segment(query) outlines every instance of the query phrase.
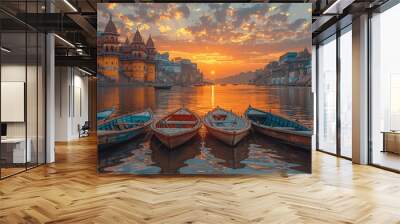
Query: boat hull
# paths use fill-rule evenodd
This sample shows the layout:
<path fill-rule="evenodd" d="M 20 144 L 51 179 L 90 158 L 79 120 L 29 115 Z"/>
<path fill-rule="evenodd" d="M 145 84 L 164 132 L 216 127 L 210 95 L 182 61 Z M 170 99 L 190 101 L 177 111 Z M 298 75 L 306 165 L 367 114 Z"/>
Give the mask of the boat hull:
<path fill-rule="evenodd" d="M 156 85 L 158 84 L 152 86 L 156 89 L 161 89 L 168 90 L 172 88 L 172 85 Z"/>
<path fill-rule="evenodd" d="M 122 143 L 130 140 L 146 132 L 150 129 L 150 126 L 154 120 L 153 112 L 150 109 L 140 113 L 122 115 L 111 120 L 98 123 L 97 142 L 100 147 L 105 147 L 113 145 Z M 114 129 L 110 126 L 121 125 L 125 126 L 119 130 L 112 130 Z M 132 125 L 132 127 L 127 127 L 125 125 Z M 147 113 L 147 115 L 144 115 L 141 113 Z M 146 116 L 142 118 L 141 116 Z"/>
<path fill-rule="evenodd" d="M 233 146 L 237 145 L 244 137 L 246 137 L 249 132 L 249 129 L 243 131 L 239 131 L 229 132 L 221 130 L 211 127 L 205 123 L 204 123 L 206 128 L 207 128 L 208 133 L 209 133 L 216 138 L 221 141 L 228 145 Z"/>
<path fill-rule="evenodd" d="M 158 132 L 154 132 L 155 136 L 169 149 L 173 149 L 177 147 L 182 145 L 191 139 L 197 134 L 198 130 L 198 129 L 194 130 L 189 132 L 183 133 L 179 135 L 174 136 L 166 135 L 162 133 Z"/>
<path fill-rule="evenodd" d="M 98 112 L 97 113 L 96 117 L 98 122 L 104 121 L 108 119 L 114 112 L 114 108 L 109 108 L 111 109 L 106 109 L 102 111 Z"/>
<path fill-rule="evenodd" d="M 276 129 L 263 126 L 252 122 L 254 130 L 260 133 L 273 138 L 281 141 L 289 145 L 309 150 L 311 149 L 311 136 L 306 135 L 298 134 L 294 132 Z"/>
<path fill-rule="evenodd" d="M 135 130 L 132 130 L 121 133 L 103 134 L 99 133 L 98 136 L 98 145 L 101 147 L 105 147 L 125 142 L 130 140 L 148 131 L 149 129 L 148 124 L 146 127 L 142 127 Z"/>

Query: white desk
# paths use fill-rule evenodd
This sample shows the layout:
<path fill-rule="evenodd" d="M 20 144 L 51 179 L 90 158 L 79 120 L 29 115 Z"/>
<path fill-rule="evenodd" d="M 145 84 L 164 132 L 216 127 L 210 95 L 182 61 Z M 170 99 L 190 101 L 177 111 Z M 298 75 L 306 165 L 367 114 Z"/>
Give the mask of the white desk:
<path fill-rule="evenodd" d="M 20 163 L 31 162 L 31 143 L 32 145 L 31 139 L 28 138 L 27 141 L 28 143 L 25 152 L 25 138 L 4 138 L 6 139 L 1 139 L 2 151 L 2 152 L 8 150 L 12 150 L 12 163 Z"/>

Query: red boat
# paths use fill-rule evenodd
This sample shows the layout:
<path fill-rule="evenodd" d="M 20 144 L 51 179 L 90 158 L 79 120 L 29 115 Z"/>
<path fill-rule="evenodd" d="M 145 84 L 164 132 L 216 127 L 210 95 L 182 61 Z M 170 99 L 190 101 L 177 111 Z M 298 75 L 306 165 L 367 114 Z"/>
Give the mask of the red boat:
<path fill-rule="evenodd" d="M 181 108 L 155 122 L 151 126 L 151 127 L 156 137 L 166 146 L 170 149 L 177 147 L 183 144 L 195 136 L 201 127 L 201 120 L 199 116 L 195 113 L 185 108 Z"/>

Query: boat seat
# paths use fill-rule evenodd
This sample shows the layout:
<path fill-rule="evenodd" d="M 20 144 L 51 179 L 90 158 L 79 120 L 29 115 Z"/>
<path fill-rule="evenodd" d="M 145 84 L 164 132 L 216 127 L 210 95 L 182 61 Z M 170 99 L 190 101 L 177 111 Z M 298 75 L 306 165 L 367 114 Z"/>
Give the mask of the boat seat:
<path fill-rule="evenodd" d="M 118 124 L 126 125 L 141 126 L 145 123 L 139 122 L 122 122 Z"/>
<path fill-rule="evenodd" d="M 299 131 L 297 132 L 303 134 L 308 135 L 312 135 L 312 131 Z"/>
<path fill-rule="evenodd" d="M 177 133 L 191 129 L 192 128 L 159 128 L 159 130 L 165 133 L 167 133 L 172 134 Z"/>
<path fill-rule="evenodd" d="M 275 126 L 277 127 L 273 127 L 277 129 L 288 130 L 297 130 L 295 128 L 291 127 L 283 127 Z"/>
<path fill-rule="evenodd" d="M 115 124 L 112 126 L 112 130 L 116 130 L 117 131 L 122 130 L 125 128 L 121 125 L 119 124 Z"/>
<path fill-rule="evenodd" d="M 165 124 L 169 125 L 170 124 L 175 124 L 173 125 L 178 124 L 188 124 L 192 125 L 196 124 L 196 121 L 165 121 Z"/>
<path fill-rule="evenodd" d="M 212 121 L 212 123 L 221 124 L 225 124 L 238 123 L 235 121 Z"/>
<path fill-rule="evenodd" d="M 212 118 L 217 121 L 225 120 L 227 117 L 227 115 L 225 114 L 216 114 L 212 115 Z"/>

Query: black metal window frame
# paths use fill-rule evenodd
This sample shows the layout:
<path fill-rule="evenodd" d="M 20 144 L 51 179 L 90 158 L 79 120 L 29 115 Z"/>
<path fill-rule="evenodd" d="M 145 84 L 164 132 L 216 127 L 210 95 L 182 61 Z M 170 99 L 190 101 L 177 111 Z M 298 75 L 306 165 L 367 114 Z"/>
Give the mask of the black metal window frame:
<path fill-rule="evenodd" d="M 372 83 L 372 56 L 373 52 L 372 43 L 373 40 L 372 35 L 373 30 L 372 29 L 372 24 L 373 14 L 378 13 L 383 13 L 393 7 L 400 3 L 400 0 L 389 0 L 384 4 L 375 9 L 368 11 L 368 21 L 367 42 L 368 50 L 367 57 L 368 67 L 367 71 L 368 93 L 368 98 L 367 102 L 368 112 L 367 116 L 368 122 L 368 127 L 367 125 L 368 133 L 368 165 L 370 165 L 378 168 L 397 173 L 400 173 L 400 170 L 399 170 L 382 165 L 374 163 L 373 158 L 373 142 L 372 137 L 373 133 L 372 128 L 372 104 L 373 106 L 372 97 L 373 92 Z"/>
<path fill-rule="evenodd" d="M 373 158 L 372 125 L 372 74 L 372 27 L 371 23 L 374 13 L 382 13 L 396 5 L 400 3 L 400 0 L 389 0 L 384 4 L 376 8 L 365 11 L 368 15 L 367 46 L 368 46 L 367 61 L 367 83 L 368 93 L 367 98 L 368 108 L 367 112 L 368 122 L 367 126 L 368 130 L 368 134 L 367 141 L 368 141 L 367 164 L 375 167 L 393 172 L 400 173 L 400 170 L 395 169 L 374 163 Z M 336 62 L 337 64 L 337 70 L 339 67 L 339 72 L 336 71 L 338 79 L 336 80 L 337 90 L 341 91 L 340 90 L 340 70 L 340 65 L 338 65 L 340 62 L 340 37 L 343 33 L 340 32 L 345 29 L 347 26 L 351 25 L 351 23 L 343 28 L 341 28 L 336 25 L 336 32 L 330 35 L 326 35 L 317 42 L 316 47 L 316 117 L 316 150 L 327 154 L 346 159 L 351 160 L 353 159 L 342 155 L 341 156 L 340 139 L 340 133 L 341 129 L 340 124 L 340 112 L 338 115 L 338 111 L 340 111 L 340 92 L 336 92 L 337 106 L 336 110 L 337 112 L 337 116 L 336 120 L 337 124 L 337 129 L 336 154 L 324 150 L 319 148 L 319 100 L 319 54 L 318 52 L 319 44 L 334 35 L 336 35 L 337 52 L 336 50 L 337 58 Z"/>
<path fill-rule="evenodd" d="M 340 59 L 340 39 L 342 35 L 351 31 L 352 22 L 347 21 L 347 24 L 342 27 L 337 22 L 334 26 L 336 31 L 327 36 L 320 40 L 316 45 L 316 70 L 315 68 L 316 76 L 316 133 L 316 150 L 324 153 L 342 158 L 349 160 L 352 160 L 352 158 L 342 155 L 341 150 L 341 121 L 340 114 L 341 110 L 340 105 L 341 101 L 340 82 L 341 74 Z M 319 106 L 320 102 L 319 93 L 319 70 L 320 66 L 319 64 L 320 60 L 319 49 L 321 43 L 332 41 L 336 41 L 336 58 L 335 62 L 336 66 L 336 153 L 329 152 L 319 147 L 319 121 L 320 123 L 319 114 Z M 345 20 L 347 20 L 351 17 L 346 17 Z M 333 38 L 331 37 L 336 36 Z"/>

